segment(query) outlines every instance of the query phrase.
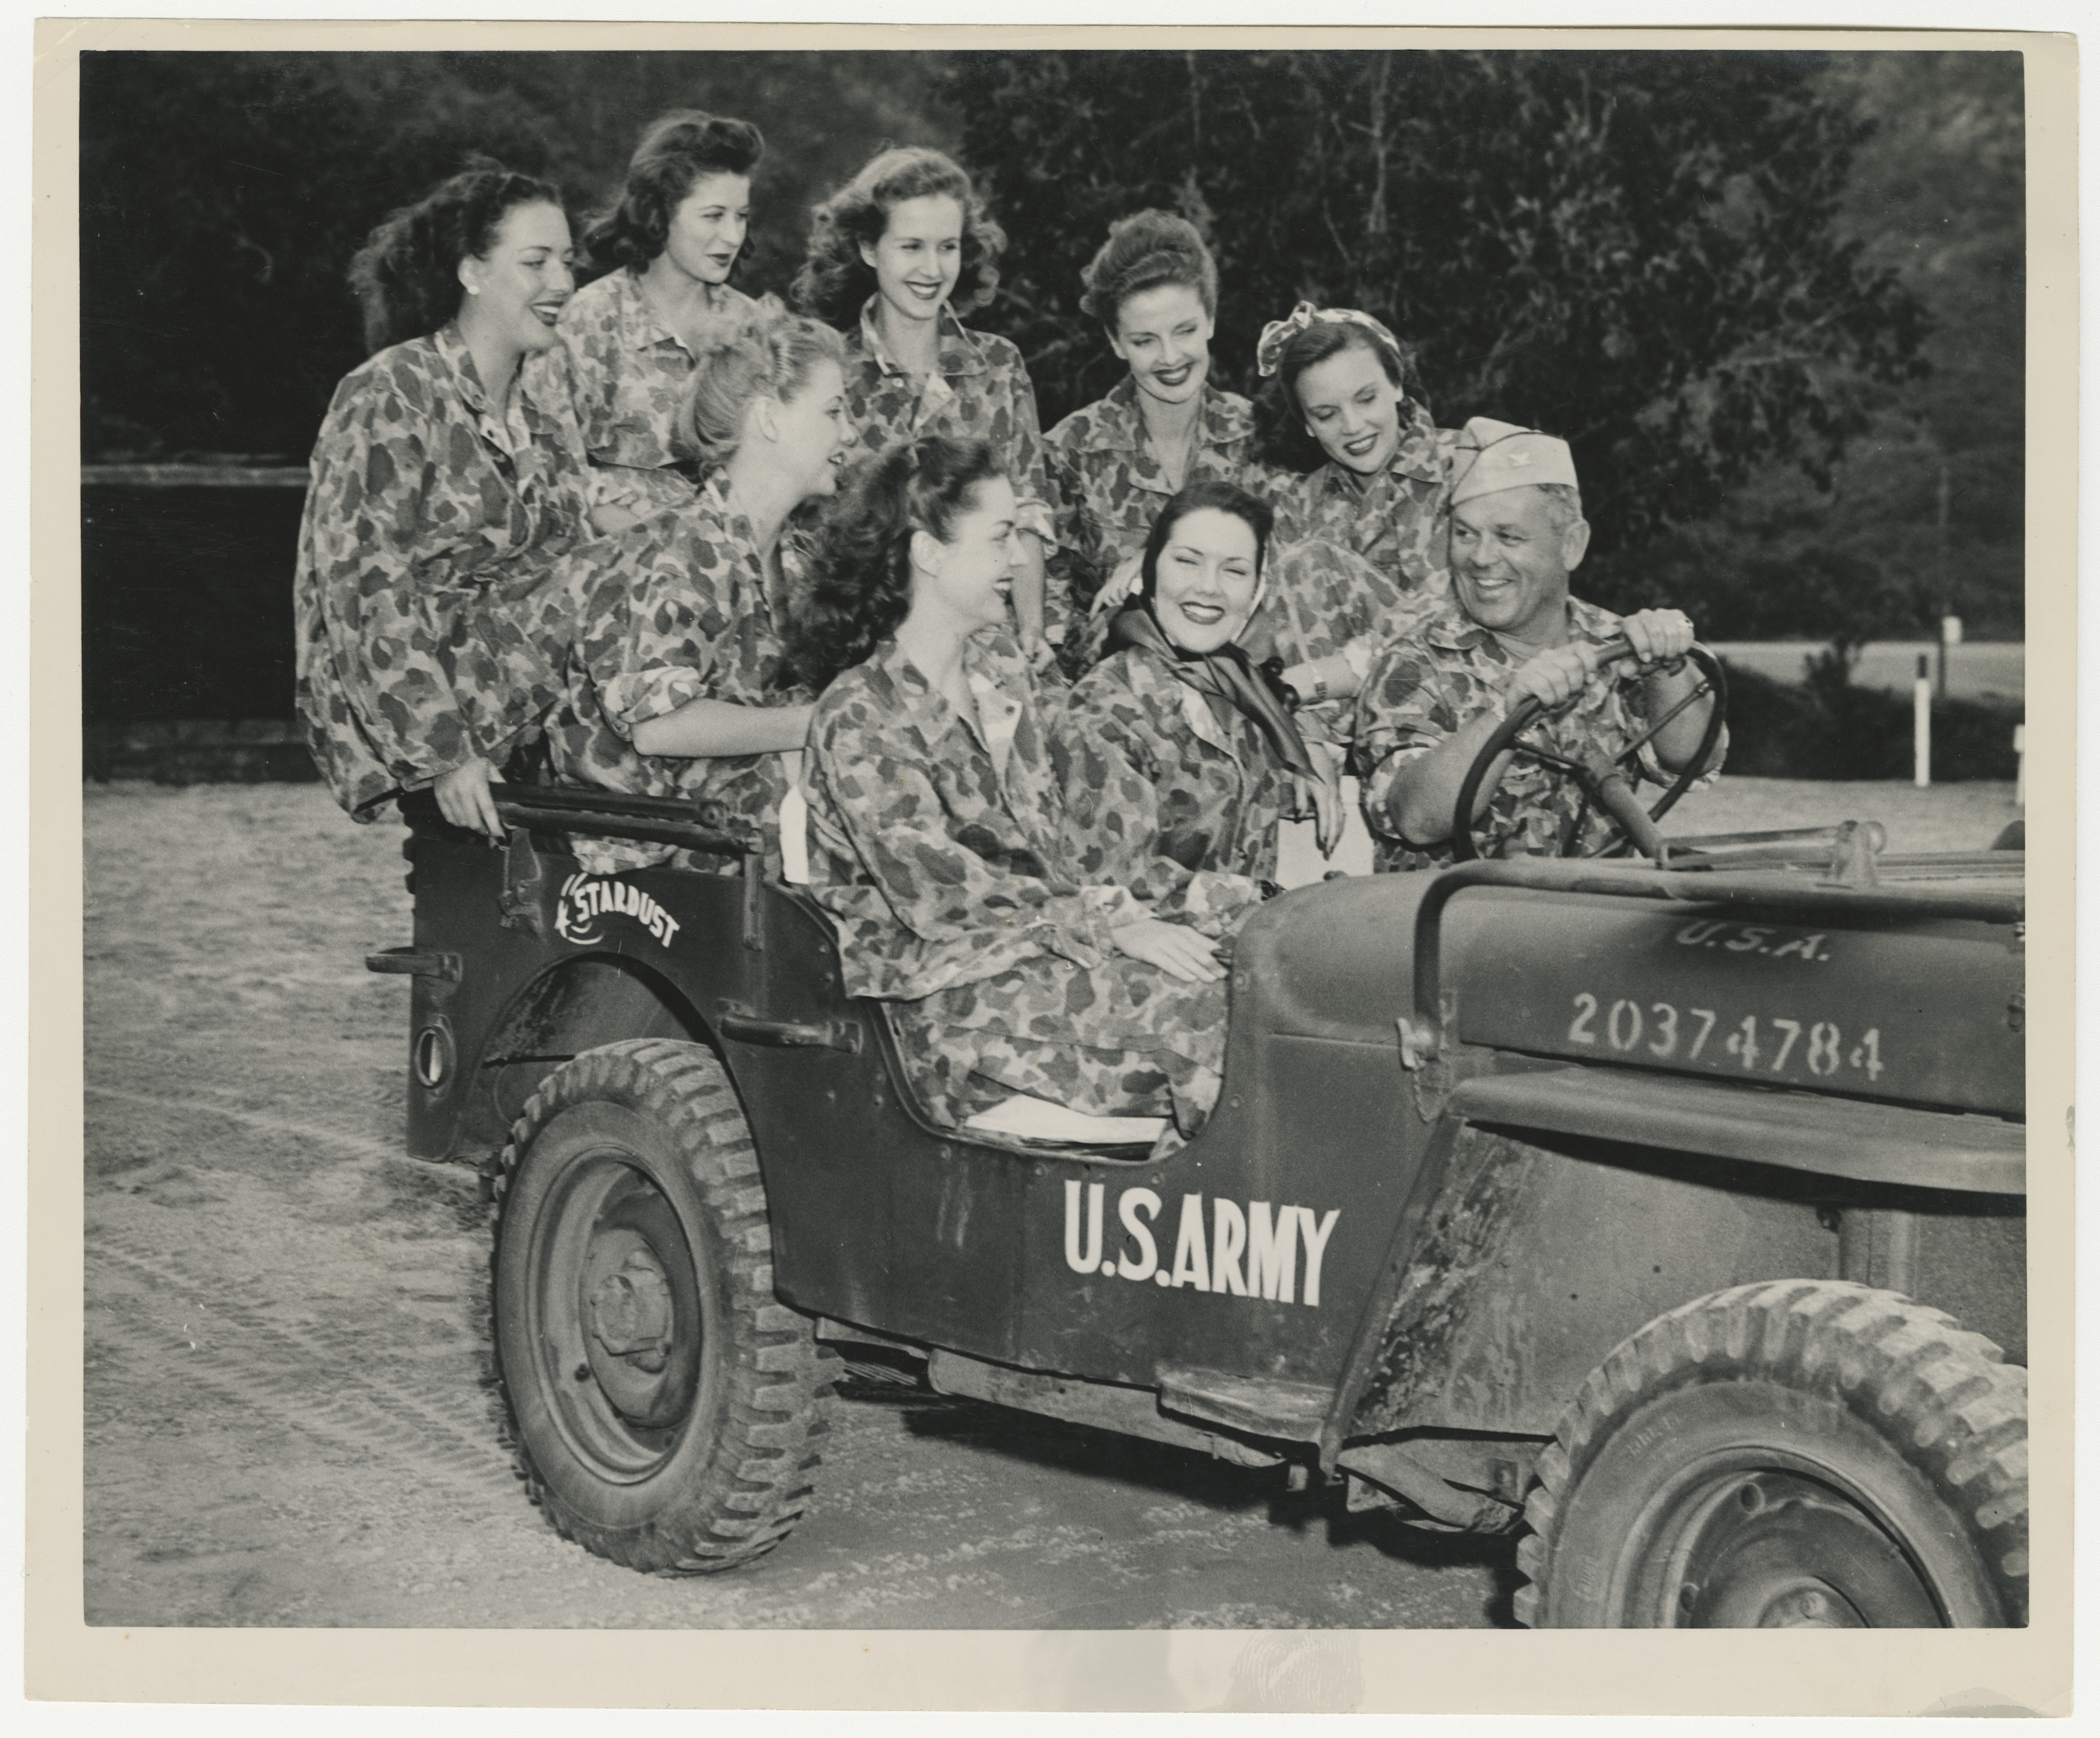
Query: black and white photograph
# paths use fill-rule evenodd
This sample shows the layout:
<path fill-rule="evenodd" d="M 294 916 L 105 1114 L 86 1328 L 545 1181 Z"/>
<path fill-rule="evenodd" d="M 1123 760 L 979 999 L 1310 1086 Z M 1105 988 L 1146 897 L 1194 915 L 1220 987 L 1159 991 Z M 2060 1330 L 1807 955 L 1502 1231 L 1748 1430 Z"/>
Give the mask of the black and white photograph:
<path fill-rule="evenodd" d="M 78 273 L 77 464 L 82 1019 L 77 1189 L 77 1480 L 55 1526 L 86 1632 L 709 1631 L 726 1656 L 790 1660 L 824 1632 L 968 1632 L 1012 1665 L 990 1701 L 871 1683 L 868 1705 L 1347 1711 L 1411 1705 L 1374 1633 L 1801 1628 L 2027 1632 L 1933 1642 L 2068 1685 L 2068 1482 L 2067 1226 L 2066 1126 L 2068 986 L 2028 976 L 2027 826 L 2054 871 L 2037 955 L 2068 959 L 2068 655 L 2027 655 L 2036 559 L 2032 320 L 2036 91 L 2071 54 L 2039 36 L 1559 40 L 1555 46 L 1085 35 L 1060 48 L 962 29 L 892 47 L 841 29 L 626 49 L 576 26 L 426 48 L 298 36 L 81 38 L 68 137 Z M 1741 1712 L 2036 1712 L 2022 1695 L 1948 1664 L 1948 1687 L 1737 1702 Z M 1070 1688 L 1081 1632 L 1160 1632 L 1090 1691 Z M 853 1704 L 811 1679 L 693 1703 Z M 2070 496 L 2049 508 L 2062 613 L 2071 621 Z"/>

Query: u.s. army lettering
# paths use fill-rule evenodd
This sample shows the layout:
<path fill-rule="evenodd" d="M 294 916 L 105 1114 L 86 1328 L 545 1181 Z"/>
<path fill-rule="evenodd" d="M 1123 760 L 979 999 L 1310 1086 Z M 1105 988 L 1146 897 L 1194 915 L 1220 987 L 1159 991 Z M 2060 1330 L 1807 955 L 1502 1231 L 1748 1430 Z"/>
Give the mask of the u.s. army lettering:
<path fill-rule="evenodd" d="M 1341 1211 L 1252 1201 L 1245 1205 L 1219 1197 L 1207 1204 L 1200 1193 L 1181 1196 L 1171 1259 L 1162 1260 L 1161 1216 L 1167 1205 L 1157 1192 L 1144 1185 L 1123 1189 L 1117 1199 L 1115 1217 L 1124 1238 L 1120 1251 L 1103 1256 L 1105 1184 L 1070 1180 L 1065 1184 L 1064 1255 L 1073 1273 L 1153 1282 L 1158 1286 L 1318 1307 L 1325 1254 Z"/>

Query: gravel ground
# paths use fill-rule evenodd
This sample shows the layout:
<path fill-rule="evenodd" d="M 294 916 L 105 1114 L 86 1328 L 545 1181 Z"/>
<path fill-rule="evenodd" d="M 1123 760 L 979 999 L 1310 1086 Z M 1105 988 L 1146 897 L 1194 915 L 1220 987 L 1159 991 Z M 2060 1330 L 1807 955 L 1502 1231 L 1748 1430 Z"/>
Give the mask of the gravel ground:
<path fill-rule="evenodd" d="M 838 1407 L 816 1508 L 779 1552 L 721 1580 L 656 1581 L 610 1565 L 558 1539 L 530 1508 L 502 1451 L 484 1348 L 488 1223 L 470 1172 L 400 1157 L 407 982 L 366 973 L 363 953 L 409 937 L 395 825 L 351 826 L 316 785 L 161 787 L 123 783 L 86 792 L 87 1053 L 85 1612 L 90 1624 L 739 1627 L 1478 1627 L 1507 1625 L 1514 1573 L 1507 1546 L 1432 1542 L 1194 1455 L 975 1405 L 868 1390 Z M 2014 814 L 2009 786 L 1814 785 L 1738 779 L 1683 804 L 1675 833 L 1879 818 L 1897 850 L 1982 846 Z"/>

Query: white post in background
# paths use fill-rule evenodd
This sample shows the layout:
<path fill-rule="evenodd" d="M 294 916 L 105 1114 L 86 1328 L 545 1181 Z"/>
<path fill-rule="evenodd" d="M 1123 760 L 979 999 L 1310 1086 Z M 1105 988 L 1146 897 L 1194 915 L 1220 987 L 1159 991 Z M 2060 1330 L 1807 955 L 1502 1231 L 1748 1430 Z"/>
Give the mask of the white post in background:
<path fill-rule="evenodd" d="M 2013 735 L 2013 747 L 2016 759 L 2016 775 L 2014 799 L 2016 806 L 2024 809 L 2024 770 L 2025 734 L 2023 723 L 2014 726 Z"/>
<path fill-rule="evenodd" d="M 1919 655 L 1917 662 L 1917 673 L 1914 686 L 1914 785 L 1922 789 L 1930 785 L 1930 710 L 1933 687 L 1930 668 L 1930 655 Z"/>
<path fill-rule="evenodd" d="M 1944 701 L 1948 695 L 1950 650 L 1962 642 L 1962 621 L 1957 615 L 1947 614 L 1941 616 L 1939 672 L 1937 692 L 1939 699 Z"/>

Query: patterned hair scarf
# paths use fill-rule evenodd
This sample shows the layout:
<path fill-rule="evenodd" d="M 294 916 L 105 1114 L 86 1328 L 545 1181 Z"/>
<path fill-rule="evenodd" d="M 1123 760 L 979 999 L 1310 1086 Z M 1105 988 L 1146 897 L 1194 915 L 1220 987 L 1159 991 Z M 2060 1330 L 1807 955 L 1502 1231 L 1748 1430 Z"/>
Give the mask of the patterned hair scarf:
<path fill-rule="evenodd" d="M 1115 616 L 1108 640 L 1110 651 L 1140 646 L 1167 659 L 1174 678 L 1211 702 L 1233 707 L 1255 724 L 1282 764 L 1296 775 L 1325 781 L 1325 770 L 1316 766 L 1280 690 L 1282 683 L 1266 669 L 1253 664 L 1239 645 L 1230 642 L 1208 654 L 1180 647 L 1164 633 L 1148 599 L 1133 602 Z"/>
<path fill-rule="evenodd" d="M 1379 337 L 1396 358 L 1405 354 L 1392 332 L 1374 317 L 1358 311 L 1342 308 L 1320 309 L 1309 301 L 1300 301 L 1286 320 L 1271 321 L 1264 326 L 1256 346 L 1257 373 L 1264 378 L 1277 374 L 1284 347 L 1292 338 L 1317 324 L 1352 324 L 1362 327 Z"/>

